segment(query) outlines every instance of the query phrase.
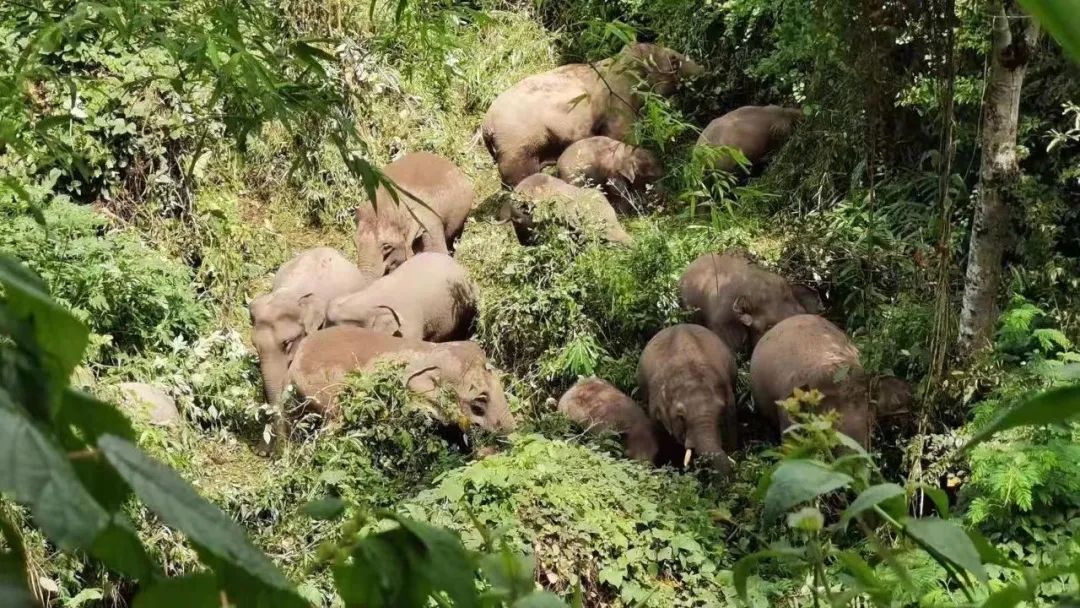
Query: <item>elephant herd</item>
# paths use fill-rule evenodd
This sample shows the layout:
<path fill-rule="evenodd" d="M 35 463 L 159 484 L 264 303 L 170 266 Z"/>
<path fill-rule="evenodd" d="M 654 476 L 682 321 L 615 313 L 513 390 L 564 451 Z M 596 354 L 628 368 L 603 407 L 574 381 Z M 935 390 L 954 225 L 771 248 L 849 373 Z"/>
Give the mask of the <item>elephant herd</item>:
<path fill-rule="evenodd" d="M 465 421 L 499 433 L 516 428 L 499 376 L 478 344 L 468 339 L 476 312 L 478 292 L 465 269 L 451 255 L 477 199 L 470 179 L 449 160 L 428 152 L 413 152 L 385 166 L 381 172 L 394 187 L 379 187 L 374 200 L 357 207 L 355 233 L 356 263 L 334 248 L 318 247 L 300 252 L 276 272 L 271 291 L 251 301 L 249 308 L 267 403 L 279 410 L 277 438 L 285 433 L 287 389 L 294 389 L 304 410 L 332 419 L 338 412 L 337 398 L 349 373 L 368 371 L 383 362 L 398 362 L 403 385 L 434 402 L 439 395 L 451 395 L 460 412 L 436 412 L 443 422 Z M 690 453 L 721 454 L 735 447 L 734 398 L 736 354 L 752 348 L 751 374 L 758 407 L 782 427 L 789 422 L 774 404 L 800 386 L 814 386 L 826 394 L 823 406 L 841 412 L 844 430 L 864 443 L 875 412 L 903 401 L 898 380 L 871 378 L 859 367 L 858 354 L 844 333 L 817 315 L 816 296 L 734 254 L 703 256 L 688 267 L 680 285 L 683 302 L 703 325 L 679 325 L 662 330 L 648 342 L 640 360 L 639 380 L 646 409 L 601 379 L 583 381 L 564 395 L 558 406 L 572 418 L 625 434 L 630 457 L 654 460 L 662 441 L 676 441 Z M 632 240 L 617 218 L 633 209 L 632 196 L 662 176 L 661 164 L 650 151 L 625 144 L 646 90 L 663 96 L 672 93 L 683 80 L 704 70 L 683 54 L 651 44 L 632 44 L 611 58 L 591 64 L 572 64 L 526 78 L 497 97 L 484 117 L 480 132 L 504 183 L 516 193 L 497 214 L 510 224 L 522 245 L 535 243 L 537 223 L 555 215 L 572 225 L 591 224 L 606 241 L 625 244 Z M 699 145 L 736 147 L 756 165 L 784 141 L 802 112 L 775 106 L 744 106 L 713 121 L 702 134 Z M 833 372 L 841 366 L 849 370 L 842 380 Z M 873 398 L 878 391 L 897 395 L 889 399 Z M 558 178 L 540 171 L 554 165 Z"/>

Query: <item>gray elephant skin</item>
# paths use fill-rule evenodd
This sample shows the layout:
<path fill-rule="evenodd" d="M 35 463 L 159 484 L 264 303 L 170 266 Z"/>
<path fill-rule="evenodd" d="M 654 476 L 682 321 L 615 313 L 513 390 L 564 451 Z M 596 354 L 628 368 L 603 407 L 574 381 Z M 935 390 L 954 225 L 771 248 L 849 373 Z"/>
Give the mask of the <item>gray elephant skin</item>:
<path fill-rule="evenodd" d="M 408 339 L 440 342 L 465 339 L 476 313 L 476 291 L 465 268 L 447 254 L 423 252 L 405 261 L 395 272 L 380 278 L 364 290 L 342 296 L 330 302 L 327 311 L 328 322 L 332 325 L 349 324 Z"/>
<path fill-rule="evenodd" d="M 399 189 L 397 202 L 385 187 L 378 188 L 374 204 L 366 200 L 357 207 L 355 242 L 360 268 L 376 276 L 391 272 L 415 254 L 425 251 L 449 253 L 475 203 L 476 195 L 471 181 L 458 167 L 445 158 L 426 152 L 416 152 L 407 154 L 383 168 L 383 172 Z"/>
<path fill-rule="evenodd" d="M 615 211 L 603 195 L 598 190 L 571 185 L 558 178 L 539 173 L 526 178 L 517 185 L 513 194 L 500 210 L 498 220 L 511 222 L 520 243 L 528 245 L 537 244 L 536 226 L 549 219 L 558 219 L 581 231 L 595 231 L 607 241 L 620 244 L 631 244 L 633 239 L 622 226 Z"/>
<path fill-rule="evenodd" d="M 757 345 L 751 359 L 751 385 L 756 406 L 781 432 L 792 424 L 789 414 L 776 402 L 789 398 L 797 388 L 818 390 L 824 395 L 819 410 L 837 412 L 840 419 L 837 429 L 868 449 L 871 433 L 877 416 L 900 413 L 908 408 L 912 401 L 912 391 L 907 382 L 893 376 L 873 376 L 864 371 L 859 359 L 859 351 L 846 334 L 828 320 L 816 315 L 797 315 L 784 320 L 767 332 Z"/>
<path fill-rule="evenodd" d="M 482 124 L 482 136 L 499 169 L 503 182 L 511 187 L 555 161 L 569 144 L 594 135 L 602 135 L 625 141 L 643 101 L 636 89 L 640 83 L 659 95 L 671 95 L 682 80 L 702 73 L 702 68 L 685 56 L 672 50 L 651 44 L 639 43 L 626 46 L 617 56 L 592 64 L 570 64 L 526 78 L 498 96 L 487 111 Z"/>
<path fill-rule="evenodd" d="M 793 286 L 782 277 L 750 262 L 741 252 L 728 252 L 721 254 L 705 254 L 693 261 L 683 273 L 679 286 L 681 299 L 685 307 L 694 312 L 693 320 L 706 326 L 717 334 L 736 353 L 746 352 L 773 326 L 787 317 L 799 314 L 820 312 L 820 302 L 814 291 L 802 286 Z"/>
<path fill-rule="evenodd" d="M 654 154 L 645 148 L 632 146 L 605 136 L 594 136 L 576 142 L 567 147 L 557 161 L 558 176 L 569 184 L 582 186 L 593 185 L 599 186 L 619 213 L 633 212 L 632 196 L 644 192 L 649 184 L 656 182 L 663 176 L 661 164 Z"/>
<path fill-rule="evenodd" d="M 495 432 L 508 432 L 514 429 L 515 421 L 510 409 L 499 377 L 490 367 L 483 351 L 475 342 L 457 341 L 438 344 L 389 336 L 369 329 L 347 325 L 329 327 L 314 334 L 302 343 L 290 370 L 290 376 L 299 396 L 308 401 L 308 408 L 328 418 L 334 418 L 338 411 L 337 397 L 347 375 L 352 372 L 369 370 L 382 361 L 399 362 L 404 364 L 402 380 L 409 389 L 434 402 L 441 389 L 447 388 L 454 394 L 462 417 L 470 423 Z"/>
<path fill-rule="evenodd" d="M 588 378 L 580 381 L 561 397 L 557 409 L 571 420 L 591 430 L 608 431 L 624 436 L 627 457 L 645 462 L 654 462 L 659 452 L 659 444 L 653 421 L 647 415 L 643 409 L 628 396 L 610 383 L 598 378 Z"/>
<path fill-rule="evenodd" d="M 374 281 L 376 277 L 360 270 L 337 250 L 325 246 L 302 251 L 282 266 L 275 275 L 271 292 L 255 299 L 248 306 L 253 327 L 252 340 L 258 352 L 266 402 L 273 406 L 278 405 L 287 382 L 288 368 L 297 349 L 305 337 L 322 328 L 325 323 L 328 303 L 338 296 L 362 290 Z"/>
<path fill-rule="evenodd" d="M 649 415 L 660 422 L 664 429 L 685 448 L 684 466 L 689 462 L 693 451 L 708 456 L 722 473 L 731 474 L 731 467 L 727 452 L 737 449 L 737 419 L 734 392 L 736 369 L 734 356 L 721 339 L 708 329 L 699 325 L 681 324 L 661 330 L 647 344 L 640 358 L 638 370 L 639 387 L 647 398 Z"/>
<path fill-rule="evenodd" d="M 750 163 L 752 168 L 760 168 L 765 160 L 785 143 L 790 136 L 795 126 L 804 116 L 802 110 L 772 105 L 766 106 L 742 106 L 710 122 L 700 135 L 697 145 L 726 146 L 740 150 Z M 717 168 L 732 172 L 738 168 L 736 161 L 726 155 L 717 165 Z"/>

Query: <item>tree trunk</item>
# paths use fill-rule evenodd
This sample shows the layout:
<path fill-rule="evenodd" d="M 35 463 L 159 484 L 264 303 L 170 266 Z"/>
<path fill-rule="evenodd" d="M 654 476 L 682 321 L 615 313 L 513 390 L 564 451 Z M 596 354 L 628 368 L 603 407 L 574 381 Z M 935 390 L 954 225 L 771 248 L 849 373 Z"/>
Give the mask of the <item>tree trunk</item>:
<path fill-rule="evenodd" d="M 1000 286 L 1003 253 L 1009 240 L 1010 204 L 1013 186 L 1019 175 L 1016 147 L 1020 94 L 1025 71 L 1039 34 L 1037 23 L 1018 9 L 1015 0 L 993 0 L 992 61 L 988 77 L 982 128 L 983 134 L 978 202 L 973 221 L 960 319 L 959 335 L 961 351 L 967 356 L 989 345 L 998 314 L 996 301 Z"/>

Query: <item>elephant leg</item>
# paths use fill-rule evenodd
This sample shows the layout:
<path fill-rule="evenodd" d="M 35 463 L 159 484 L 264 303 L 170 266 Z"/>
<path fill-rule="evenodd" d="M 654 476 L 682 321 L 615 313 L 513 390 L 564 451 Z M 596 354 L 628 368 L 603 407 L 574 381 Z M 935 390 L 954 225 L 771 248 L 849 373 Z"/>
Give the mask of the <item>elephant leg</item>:
<path fill-rule="evenodd" d="M 508 187 L 512 188 L 526 178 L 541 171 L 542 165 L 539 155 L 530 150 L 521 149 L 501 154 L 498 163 L 498 167 L 503 183 Z"/>

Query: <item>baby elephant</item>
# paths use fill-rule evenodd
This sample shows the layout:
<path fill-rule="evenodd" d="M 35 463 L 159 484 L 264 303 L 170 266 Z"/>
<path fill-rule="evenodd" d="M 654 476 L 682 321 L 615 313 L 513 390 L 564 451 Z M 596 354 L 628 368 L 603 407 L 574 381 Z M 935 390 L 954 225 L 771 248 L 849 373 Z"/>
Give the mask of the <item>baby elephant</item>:
<path fill-rule="evenodd" d="M 699 257 L 687 267 L 680 280 L 680 296 L 685 307 L 695 312 L 695 319 L 716 333 L 734 352 L 744 352 L 753 347 L 763 334 L 783 319 L 798 314 L 819 312 L 820 304 L 815 293 L 807 288 L 790 284 L 780 276 L 757 266 L 740 254 L 728 252 L 723 254 L 707 254 Z"/>
<path fill-rule="evenodd" d="M 476 292 L 465 268 L 447 254 L 424 252 L 410 258 L 396 271 L 379 279 L 362 291 L 345 295 L 334 300 L 328 305 L 327 318 L 330 325 L 349 324 L 367 328 L 389 335 L 415 340 L 438 342 L 465 339 L 476 313 Z"/>
<path fill-rule="evenodd" d="M 658 455 L 659 445 L 653 423 L 642 409 L 627 395 L 606 381 L 596 378 L 589 378 L 580 381 L 562 396 L 558 403 L 558 410 L 575 422 L 593 429 L 614 432 L 625 436 L 627 457 L 652 463 Z"/>
<path fill-rule="evenodd" d="M 688 464 L 694 450 L 714 457 L 717 467 L 725 474 L 730 474 L 731 466 L 726 452 L 737 448 L 737 425 L 734 389 L 736 370 L 734 357 L 724 342 L 704 326 L 681 324 L 661 330 L 647 344 L 640 358 L 638 370 L 639 384 L 648 401 L 648 411 L 685 449 L 684 466 Z"/>
<path fill-rule="evenodd" d="M 803 118 L 803 112 L 798 109 L 770 106 L 742 106 L 710 122 L 698 139 L 697 145 L 726 146 L 738 149 L 742 152 L 753 167 L 759 167 L 764 160 L 783 145 L 791 134 L 795 124 Z M 728 156 L 718 163 L 717 168 L 732 172 L 738 168 L 738 164 Z"/>
<path fill-rule="evenodd" d="M 633 210 L 632 197 L 634 193 L 644 192 L 647 186 L 663 177 L 661 166 L 655 155 L 646 149 L 629 145 L 605 136 L 594 136 L 571 144 L 558 159 L 557 168 L 559 177 L 572 185 L 599 185 L 619 213 L 627 213 Z"/>
<path fill-rule="evenodd" d="M 301 397 L 309 400 L 309 407 L 325 417 L 334 417 L 338 409 L 336 398 L 347 375 L 351 372 L 370 369 L 383 360 L 404 363 L 403 380 L 408 388 L 434 403 L 442 390 L 447 389 L 455 396 L 462 418 L 485 429 L 500 432 L 510 432 L 516 425 L 509 408 L 500 379 L 491 369 L 483 350 L 475 342 L 462 341 L 437 344 L 385 335 L 369 329 L 346 325 L 324 329 L 309 337 L 301 346 L 290 370 L 291 379 Z M 445 424 L 452 422 L 439 416 Z"/>
<path fill-rule="evenodd" d="M 782 321 L 765 334 L 755 348 L 751 361 L 751 384 L 755 402 L 762 413 L 774 423 L 781 432 L 792 424 L 789 415 L 776 403 L 791 396 L 796 388 L 819 390 L 824 396 L 819 408 L 828 411 L 836 411 L 840 417 L 838 430 L 867 448 L 876 416 L 898 413 L 908 408 L 912 401 L 911 387 L 904 381 L 893 376 L 873 377 L 865 372 L 860 363 L 858 350 L 845 333 L 829 321 L 817 315 L 797 315 Z"/>
<path fill-rule="evenodd" d="M 520 243 L 528 245 L 535 244 L 537 239 L 535 228 L 538 223 L 553 219 L 561 220 L 578 230 L 595 231 L 608 241 L 621 244 L 631 244 L 633 239 L 622 227 L 613 208 L 599 191 L 571 185 L 555 177 L 537 173 L 521 181 L 515 189 L 516 197 L 504 204 L 498 216 L 499 221 L 511 221 Z"/>
<path fill-rule="evenodd" d="M 460 234 L 475 201 L 475 191 L 468 177 L 449 160 L 427 152 L 409 153 L 386 166 L 382 172 L 399 187 L 397 204 L 385 187 L 378 188 L 374 205 L 368 200 L 357 207 L 357 225 L 355 240 L 360 268 L 378 276 L 391 272 L 415 254 L 424 251 L 449 253 L 455 240 Z"/>
<path fill-rule="evenodd" d="M 287 371 L 293 356 L 304 337 L 320 329 L 325 324 L 328 302 L 333 298 L 363 289 L 373 282 L 375 277 L 361 271 L 335 249 L 322 247 L 302 251 L 281 267 L 275 275 L 272 291 L 253 300 L 248 307 L 253 325 L 252 340 L 258 352 L 266 403 L 276 405 L 287 382 Z"/>

